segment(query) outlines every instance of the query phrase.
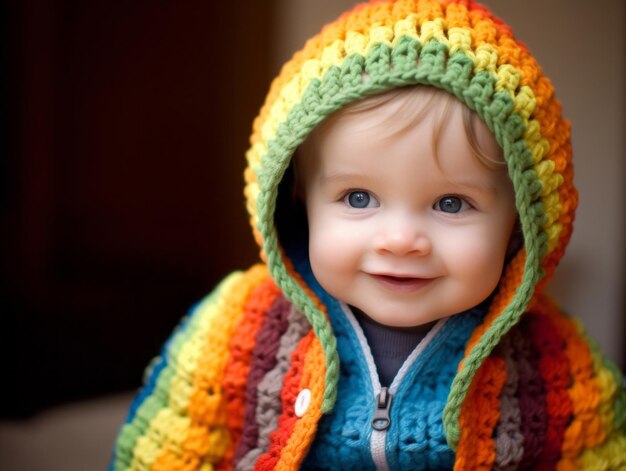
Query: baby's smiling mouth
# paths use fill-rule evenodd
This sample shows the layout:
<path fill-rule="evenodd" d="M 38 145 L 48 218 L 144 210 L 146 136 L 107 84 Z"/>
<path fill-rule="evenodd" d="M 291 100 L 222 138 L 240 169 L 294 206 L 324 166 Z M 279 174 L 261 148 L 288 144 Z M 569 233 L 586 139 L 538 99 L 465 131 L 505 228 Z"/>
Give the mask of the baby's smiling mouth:
<path fill-rule="evenodd" d="M 402 276 L 386 274 L 370 274 L 370 276 L 385 288 L 393 291 L 404 292 L 411 292 L 427 285 L 435 279 L 433 278 L 424 278 L 401 275 Z"/>

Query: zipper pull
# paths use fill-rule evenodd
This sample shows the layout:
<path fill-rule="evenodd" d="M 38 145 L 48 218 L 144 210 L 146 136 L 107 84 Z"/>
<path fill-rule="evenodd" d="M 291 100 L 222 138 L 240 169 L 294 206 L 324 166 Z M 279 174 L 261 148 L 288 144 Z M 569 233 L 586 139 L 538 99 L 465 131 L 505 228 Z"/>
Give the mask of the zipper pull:
<path fill-rule="evenodd" d="M 376 408 L 371 423 L 373 428 L 378 431 L 384 431 L 388 429 L 391 423 L 390 414 L 391 405 L 393 397 L 388 391 L 388 387 L 383 387 L 380 392 L 376 397 Z"/>

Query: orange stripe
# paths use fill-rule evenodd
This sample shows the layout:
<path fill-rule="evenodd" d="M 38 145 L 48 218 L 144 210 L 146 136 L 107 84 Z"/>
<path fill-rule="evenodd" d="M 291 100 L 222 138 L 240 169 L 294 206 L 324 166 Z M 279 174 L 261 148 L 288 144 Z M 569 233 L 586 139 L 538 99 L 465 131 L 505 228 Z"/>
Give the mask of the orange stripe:
<path fill-rule="evenodd" d="M 291 470 L 299 468 L 314 438 L 321 415 L 322 402 L 324 393 L 324 381 L 326 366 L 323 349 L 318 338 L 314 338 L 311 347 L 307 353 L 300 385 L 300 390 L 306 388 L 311 391 L 311 402 L 305 414 L 295 424 L 293 431 L 281 453 L 276 469 L 281 470 Z"/>
<path fill-rule="evenodd" d="M 265 265 L 255 265 L 243 275 L 237 284 L 236 288 L 224 294 L 218 302 L 224 322 L 220 325 L 220 329 L 211 329 L 208 333 L 195 369 L 194 388 L 190 395 L 188 414 L 190 423 L 187 435 L 181 449 L 165 445 L 153 465 L 153 469 L 162 471 L 195 469 L 204 462 L 214 463 L 219 461 L 226 453 L 230 438 L 226 426 L 226 410 L 222 384 L 225 366 L 228 360 L 228 342 L 243 312 L 243 308 L 252 289 L 269 276 Z"/>
<path fill-rule="evenodd" d="M 474 378 L 462 407 L 459 419 L 461 435 L 456 454 L 455 471 L 491 470 L 496 454 L 495 442 L 492 437 L 500 416 L 499 396 L 506 381 L 505 363 L 503 358 L 495 356 L 490 356 L 483 363 L 477 372 Z"/>
<path fill-rule="evenodd" d="M 251 365 L 252 354 L 256 344 L 255 338 L 265 319 L 268 311 L 280 293 L 279 289 L 270 277 L 253 291 L 244 309 L 244 315 L 240 323 L 240 327 L 234 335 L 230 344 L 231 356 L 227 365 L 224 380 L 224 387 L 226 398 L 227 422 L 231 435 L 230 446 L 218 469 L 228 467 L 232 461 L 238 443 L 240 439 L 243 428 L 246 397 L 246 384 Z"/>

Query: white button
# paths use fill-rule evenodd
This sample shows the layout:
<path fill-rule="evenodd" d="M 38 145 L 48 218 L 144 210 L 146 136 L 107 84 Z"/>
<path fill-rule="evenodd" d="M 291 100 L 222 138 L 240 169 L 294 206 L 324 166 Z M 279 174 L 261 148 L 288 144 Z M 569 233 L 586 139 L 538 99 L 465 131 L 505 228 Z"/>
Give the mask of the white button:
<path fill-rule="evenodd" d="M 298 395 L 295 404 L 295 413 L 297 417 L 302 417 L 305 413 L 310 405 L 311 397 L 311 391 L 308 389 L 302 389 Z"/>

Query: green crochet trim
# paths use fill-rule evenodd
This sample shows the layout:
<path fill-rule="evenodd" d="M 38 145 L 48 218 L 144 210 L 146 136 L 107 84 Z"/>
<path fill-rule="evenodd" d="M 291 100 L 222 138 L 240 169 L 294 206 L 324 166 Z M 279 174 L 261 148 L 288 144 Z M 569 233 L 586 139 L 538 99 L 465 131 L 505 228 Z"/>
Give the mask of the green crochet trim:
<path fill-rule="evenodd" d="M 374 45 L 366 57 L 357 54 L 346 58 L 341 67 L 331 67 L 321 79 L 313 79 L 305 91 L 301 101 L 290 110 L 286 120 L 278 128 L 276 138 L 269 143 L 269 152 L 262 157 L 261 168 L 257 169 L 260 192 L 258 199 L 258 228 L 262 235 L 270 272 L 287 297 L 305 314 L 322 344 L 327 360 L 326 385 L 322 411 L 329 412 L 335 402 L 339 368 L 334 335 L 325 317 L 315 306 L 313 301 L 287 272 L 274 225 L 274 217 L 278 187 L 294 152 L 314 127 L 331 114 L 350 102 L 397 87 L 420 84 L 432 86 L 448 91 L 477 113 L 493 133 L 503 150 L 516 195 L 516 203 L 526 244 L 527 259 L 522 283 L 510 305 L 486 332 L 466 359 L 463 368 L 453 382 L 448 402 L 444 412 L 444 425 L 450 446 L 455 449 L 460 435 L 458 421 L 459 411 L 475 372 L 500 339 L 517 321 L 529 302 L 535 286 L 542 275 L 541 260 L 547 250 L 547 236 L 542 229 L 545 216 L 540 198 L 542 186 L 533 169 L 532 154 L 523 138 L 526 130 L 524 120 L 514 112 L 514 102 L 506 92 L 495 92 L 496 79 L 488 72 L 473 73 L 473 60 L 460 50 L 449 57 L 447 46 L 432 39 L 424 48 L 414 38 L 402 37 L 393 48 L 383 44 Z"/>

